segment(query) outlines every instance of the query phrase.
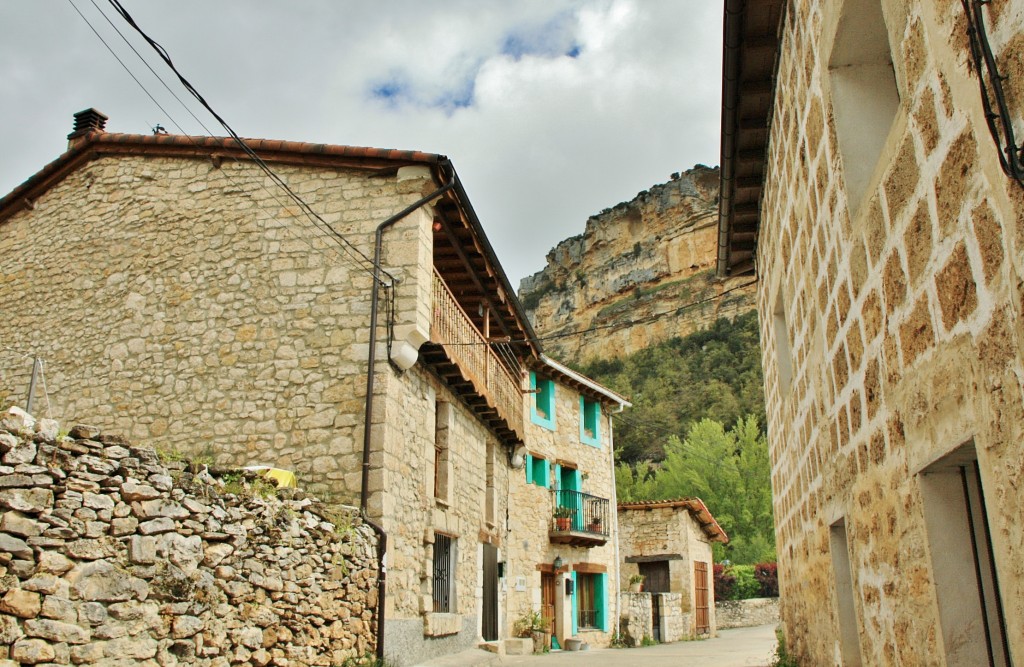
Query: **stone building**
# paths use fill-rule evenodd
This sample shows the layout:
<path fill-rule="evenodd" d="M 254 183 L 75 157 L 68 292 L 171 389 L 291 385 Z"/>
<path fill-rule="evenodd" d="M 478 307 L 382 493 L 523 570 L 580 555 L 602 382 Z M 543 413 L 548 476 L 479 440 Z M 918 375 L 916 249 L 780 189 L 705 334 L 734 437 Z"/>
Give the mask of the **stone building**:
<path fill-rule="evenodd" d="M 65 422 L 85 421 L 143 444 L 212 458 L 220 466 L 265 464 L 294 470 L 304 487 L 337 503 L 358 504 L 388 537 L 385 617 L 374 621 L 386 655 L 398 665 L 506 637 L 522 603 L 541 597 L 535 566 L 558 549 L 567 563 L 597 563 L 614 569 L 614 557 L 584 558 L 579 546 L 554 547 L 548 528 L 552 506 L 564 501 L 523 488 L 526 452 L 541 454 L 563 471 L 589 472 L 591 482 L 571 489 L 611 498 L 611 408 L 626 401 L 544 357 L 451 164 L 444 156 L 424 153 L 263 140 L 246 142 L 262 161 L 258 164 L 228 138 L 106 133 L 106 116 L 92 109 L 78 114 L 68 151 L 0 200 L 0 308 L 5 320 L 4 348 L 44 358 L 47 410 Z M 529 375 L 556 383 L 557 421 L 537 427 L 529 415 L 540 394 L 528 393 Z M 7 357 L 0 375 L 0 403 L 21 402 L 32 368 Z M 601 436 L 581 451 L 582 420 Z M 507 585 L 511 571 L 527 578 L 525 592 Z M 596 532 L 611 542 L 614 523 Z M 580 576 L 585 569 L 564 569 L 561 576 Z"/>
<path fill-rule="evenodd" d="M 643 616 L 636 622 L 640 630 L 628 632 L 631 637 L 638 640 L 647 635 L 660 642 L 669 642 L 716 635 L 712 542 L 727 543 L 728 537 L 699 497 L 672 500 L 644 501 L 619 503 L 620 590 L 629 590 L 631 577 L 641 574 L 644 578 L 642 597 L 632 601 L 629 610 L 623 605 L 624 614 L 636 607 L 638 614 L 630 614 L 630 626 L 634 624 L 633 615 Z"/>
<path fill-rule="evenodd" d="M 1024 129 L 1024 5 L 1014 1 L 841 0 L 746 3 L 727 0 L 723 104 L 722 187 L 719 270 L 724 276 L 757 272 L 783 619 L 788 650 L 803 664 L 890 665 L 1006 665 L 1024 662 L 1024 496 L 1022 492 L 1024 423 L 1024 192 L 1020 151 L 1012 136 Z"/>

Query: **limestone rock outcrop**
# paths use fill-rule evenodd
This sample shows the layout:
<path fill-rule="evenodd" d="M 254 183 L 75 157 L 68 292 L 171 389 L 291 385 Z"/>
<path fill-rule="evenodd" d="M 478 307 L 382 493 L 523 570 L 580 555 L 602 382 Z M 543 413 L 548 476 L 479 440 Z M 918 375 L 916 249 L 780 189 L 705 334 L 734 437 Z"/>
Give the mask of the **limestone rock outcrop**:
<path fill-rule="evenodd" d="M 162 462 L 155 451 L 88 427 L 75 427 L 65 437 L 50 420 L 33 421 L 15 409 L 0 420 L 0 667 L 22 664 L 131 665 L 330 665 L 358 658 L 373 650 L 377 603 L 376 537 L 356 516 L 334 511 L 292 489 L 275 492 L 269 484 L 256 479 L 246 488 L 244 474 L 232 473 L 225 484 L 184 461 Z"/>
<path fill-rule="evenodd" d="M 742 287 L 750 278 L 719 280 L 714 275 L 716 257 L 719 169 L 699 165 L 637 195 L 632 201 L 621 203 L 588 219 L 584 234 L 564 240 L 547 254 L 547 267 L 520 282 L 519 296 L 536 331 L 552 355 L 571 362 L 625 355 L 671 337 L 685 335 L 721 317 L 731 317 L 754 308 L 753 286 Z M 571 334 L 597 328 L 583 335 Z"/>

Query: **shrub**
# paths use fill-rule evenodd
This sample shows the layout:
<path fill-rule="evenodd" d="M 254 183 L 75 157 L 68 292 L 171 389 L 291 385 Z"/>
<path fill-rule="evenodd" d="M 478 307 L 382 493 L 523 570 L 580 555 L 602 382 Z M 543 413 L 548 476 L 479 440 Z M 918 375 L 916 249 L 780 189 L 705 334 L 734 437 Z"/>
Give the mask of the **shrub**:
<path fill-rule="evenodd" d="M 760 585 L 754 574 L 754 566 L 750 565 L 731 565 L 732 574 L 735 578 L 735 585 L 733 591 L 732 599 L 737 600 L 749 599 L 759 596 Z"/>
<path fill-rule="evenodd" d="M 715 564 L 713 567 L 713 573 L 715 592 L 715 601 L 718 602 L 731 599 L 735 588 L 736 578 L 732 573 L 730 568 L 721 564 Z"/>
<path fill-rule="evenodd" d="M 754 566 L 754 575 L 760 585 L 759 597 L 778 597 L 779 593 L 779 588 L 777 574 L 777 564 L 772 561 L 767 563 L 759 563 Z"/>

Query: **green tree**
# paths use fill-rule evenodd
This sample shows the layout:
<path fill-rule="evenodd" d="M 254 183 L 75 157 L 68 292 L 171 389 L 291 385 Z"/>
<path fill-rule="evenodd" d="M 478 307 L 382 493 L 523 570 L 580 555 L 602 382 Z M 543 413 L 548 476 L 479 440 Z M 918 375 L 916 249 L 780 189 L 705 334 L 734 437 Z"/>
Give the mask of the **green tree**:
<path fill-rule="evenodd" d="M 694 496 L 701 498 L 730 538 L 728 545 L 714 544 L 715 559 L 747 564 L 776 559 L 771 499 L 770 474 L 766 437 L 761 433 L 755 416 L 748 415 L 727 431 L 720 421 L 705 418 L 691 426 L 684 440 L 671 435 L 665 448 L 665 459 L 656 471 L 649 466 L 633 468 L 620 466 L 617 475 L 617 489 L 620 499 L 663 499 Z"/>

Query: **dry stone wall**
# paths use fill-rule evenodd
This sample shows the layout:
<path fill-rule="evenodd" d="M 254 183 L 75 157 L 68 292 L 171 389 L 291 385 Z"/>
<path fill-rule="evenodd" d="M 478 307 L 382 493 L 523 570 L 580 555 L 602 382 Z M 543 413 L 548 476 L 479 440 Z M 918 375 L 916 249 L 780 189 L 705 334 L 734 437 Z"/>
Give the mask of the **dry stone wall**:
<path fill-rule="evenodd" d="M 77 426 L 63 436 L 53 420 L 36 421 L 15 409 L 0 420 L 0 665 L 153 665 L 330 665 L 374 651 L 377 598 L 376 539 L 371 530 L 351 514 L 328 512 L 324 506 L 298 492 L 260 497 L 226 485 L 180 461 L 163 464 L 155 451 L 87 426 Z"/>

